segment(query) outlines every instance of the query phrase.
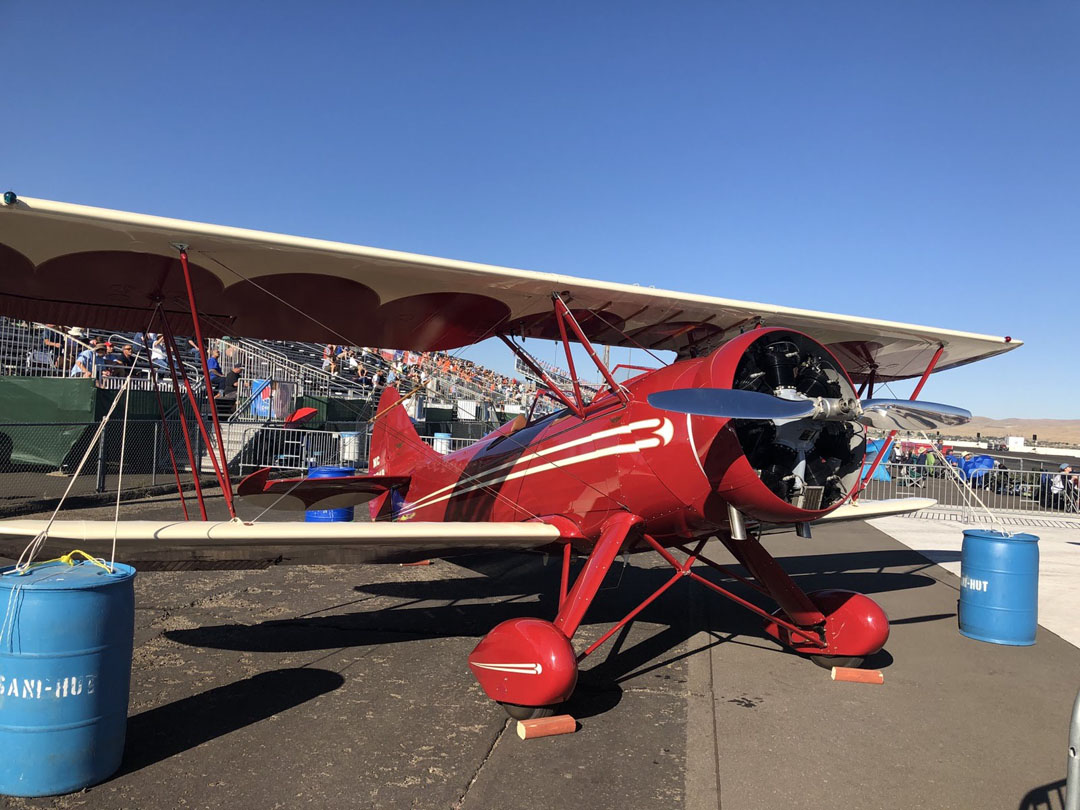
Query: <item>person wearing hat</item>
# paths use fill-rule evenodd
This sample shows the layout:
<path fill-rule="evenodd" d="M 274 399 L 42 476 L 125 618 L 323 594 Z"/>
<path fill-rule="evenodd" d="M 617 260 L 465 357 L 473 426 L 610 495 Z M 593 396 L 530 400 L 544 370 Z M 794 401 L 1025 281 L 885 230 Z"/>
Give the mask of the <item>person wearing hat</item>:
<path fill-rule="evenodd" d="M 1066 508 L 1071 505 L 1075 506 L 1076 500 L 1076 478 L 1072 474 L 1072 466 L 1068 463 L 1061 463 L 1057 474 L 1051 475 L 1043 480 L 1043 499 L 1046 506 L 1052 509 L 1059 509 Z"/>
<path fill-rule="evenodd" d="M 238 382 L 243 369 L 239 363 L 235 363 L 230 371 L 226 375 L 220 391 L 216 398 L 227 399 L 235 399 L 237 395 Z"/>
<path fill-rule="evenodd" d="M 104 357 L 107 351 L 106 345 L 100 344 L 92 348 L 87 348 L 79 353 L 69 373 L 69 377 L 76 377 L 89 378 L 96 377 L 104 362 Z"/>

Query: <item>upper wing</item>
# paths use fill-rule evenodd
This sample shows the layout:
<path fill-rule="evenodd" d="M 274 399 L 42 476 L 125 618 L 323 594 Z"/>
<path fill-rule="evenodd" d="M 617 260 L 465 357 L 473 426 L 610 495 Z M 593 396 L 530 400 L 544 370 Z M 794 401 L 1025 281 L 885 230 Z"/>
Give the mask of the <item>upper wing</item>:
<path fill-rule="evenodd" d="M 878 382 L 920 375 L 939 345 L 945 347 L 936 369 L 945 370 L 1010 350 L 1021 343 L 1004 338 L 492 266 L 327 241 L 253 231 L 22 197 L 15 205 L 0 206 L 0 310 L 16 317 L 45 322 L 80 323 L 131 331 L 145 329 L 149 310 L 159 300 L 175 332 L 192 332 L 177 245 L 185 245 L 191 261 L 193 287 L 212 334 L 310 340 L 422 350 L 451 349 L 500 333 L 551 338 L 559 336 L 551 308 L 551 293 L 561 293 L 593 341 L 615 345 L 637 345 L 683 352 L 707 349 L 750 324 L 781 325 L 806 332 L 832 349 L 857 381 L 874 369 Z"/>

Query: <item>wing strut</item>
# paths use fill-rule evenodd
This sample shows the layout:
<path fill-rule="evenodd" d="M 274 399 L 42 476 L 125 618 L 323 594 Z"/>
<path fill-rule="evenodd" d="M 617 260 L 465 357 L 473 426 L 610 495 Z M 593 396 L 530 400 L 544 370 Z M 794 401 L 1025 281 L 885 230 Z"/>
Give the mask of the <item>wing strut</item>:
<path fill-rule="evenodd" d="M 186 246 L 179 246 L 179 256 L 183 271 L 196 341 L 199 346 L 199 355 L 203 373 L 204 389 L 216 436 L 221 467 L 219 475 L 222 480 L 222 492 L 231 517 L 236 518 L 233 502 L 232 485 L 228 468 L 228 458 L 215 402 L 209 373 L 207 356 L 208 344 L 203 340 L 195 297 L 190 275 Z M 213 461 L 214 448 L 208 445 L 207 451 Z"/>
<path fill-rule="evenodd" d="M 869 469 L 862 479 L 859 489 L 852 498 L 855 502 L 866 488 L 874 473 L 882 461 L 887 455 L 897 431 L 893 429 L 889 433 L 886 440 L 877 454 Z M 929 376 L 933 371 L 944 350 L 944 345 L 940 344 L 928 364 L 919 381 L 909 399 L 913 401 L 917 399 Z M 871 372 L 870 384 L 872 396 L 873 379 L 876 366 Z"/>
<path fill-rule="evenodd" d="M 504 335 L 499 335 L 500 339 L 541 379 L 552 395 L 581 419 L 601 409 L 610 407 L 611 403 L 597 403 L 605 389 L 601 388 L 586 403 L 572 355 L 567 325 L 605 380 L 608 389 L 624 406 L 630 402 L 626 392 L 615 380 L 611 372 L 600 358 L 575 317 L 558 292 L 553 292 L 552 297 L 555 319 L 559 329 L 560 341 L 563 345 L 573 391 L 572 398 L 562 391 L 558 386 L 524 349 Z"/>

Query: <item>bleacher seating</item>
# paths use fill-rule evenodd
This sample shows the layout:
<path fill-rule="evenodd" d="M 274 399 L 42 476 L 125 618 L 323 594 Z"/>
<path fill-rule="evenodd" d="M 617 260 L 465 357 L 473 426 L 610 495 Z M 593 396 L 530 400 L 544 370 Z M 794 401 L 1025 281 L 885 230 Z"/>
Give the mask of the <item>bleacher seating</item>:
<path fill-rule="evenodd" d="M 246 400 L 245 392 L 256 390 L 251 381 L 263 379 L 294 383 L 296 396 L 311 395 L 340 400 L 359 400 L 367 406 L 385 383 L 392 383 L 403 390 L 423 386 L 425 400 L 448 403 L 449 408 L 438 408 L 438 415 L 459 421 L 491 422 L 496 413 L 516 413 L 527 409 L 535 390 L 534 384 L 511 379 L 488 368 L 446 352 L 395 353 L 362 347 L 341 347 L 355 356 L 359 367 L 354 370 L 342 354 L 342 367 L 336 375 L 324 370 L 327 345 L 296 341 L 224 338 L 209 341 L 210 350 L 220 350 L 222 373 L 227 373 L 234 361 L 244 366 L 237 401 L 215 401 L 220 416 L 237 419 L 253 410 L 237 407 Z M 54 361 L 43 350 L 43 338 L 62 344 L 68 339 L 66 327 L 48 327 L 0 318 L 0 373 L 7 375 L 67 376 L 72 358 L 66 355 Z M 127 342 L 143 353 L 136 365 L 135 379 L 149 386 L 151 362 L 140 334 L 118 333 L 95 329 L 83 329 L 77 339 L 80 346 L 87 347 L 92 339 L 112 345 L 111 360 Z M 203 371 L 197 354 L 189 351 L 187 337 L 177 337 L 186 373 L 201 395 Z M 120 385 L 120 375 L 103 378 L 102 384 L 112 388 Z M 554 409 L 547 401 L 538 411 L 544 413 Z M 162 386 L 168 383 L 164 369 L 160 369 Z M 114 371 L 122 367 L 107 363 L 105 367 Z M 369 408 L 357 408 L 357 413 L 368 412 Z M 473 415 L 469 418 L 462 417 L 466 411 Z"/>

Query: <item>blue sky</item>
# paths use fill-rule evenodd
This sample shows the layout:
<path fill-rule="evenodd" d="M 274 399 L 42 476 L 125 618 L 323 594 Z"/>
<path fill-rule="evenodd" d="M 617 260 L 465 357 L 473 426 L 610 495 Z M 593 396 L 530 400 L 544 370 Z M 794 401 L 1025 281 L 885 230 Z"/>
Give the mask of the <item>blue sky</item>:
<path fill-rule="evenodd" d="M 1075 371 L 1080 280 L 1080 6 L 1073 2 L 911 2 L 509 3 L 451 2 L 318 3 L 234 2 L 136 3 L 44 2 L 0 5 L 6 68 L 0 92 L 4 129 L 0 184 L 20 194 L 569 274 L 1018 337 L 1027 345 L 1006 356 L 932 377 L 922 396 L 995 417 L 1080 418 L 1080 376 Z M 476 350 L 480 360 L 509 359 L 487 347 Z"/>

